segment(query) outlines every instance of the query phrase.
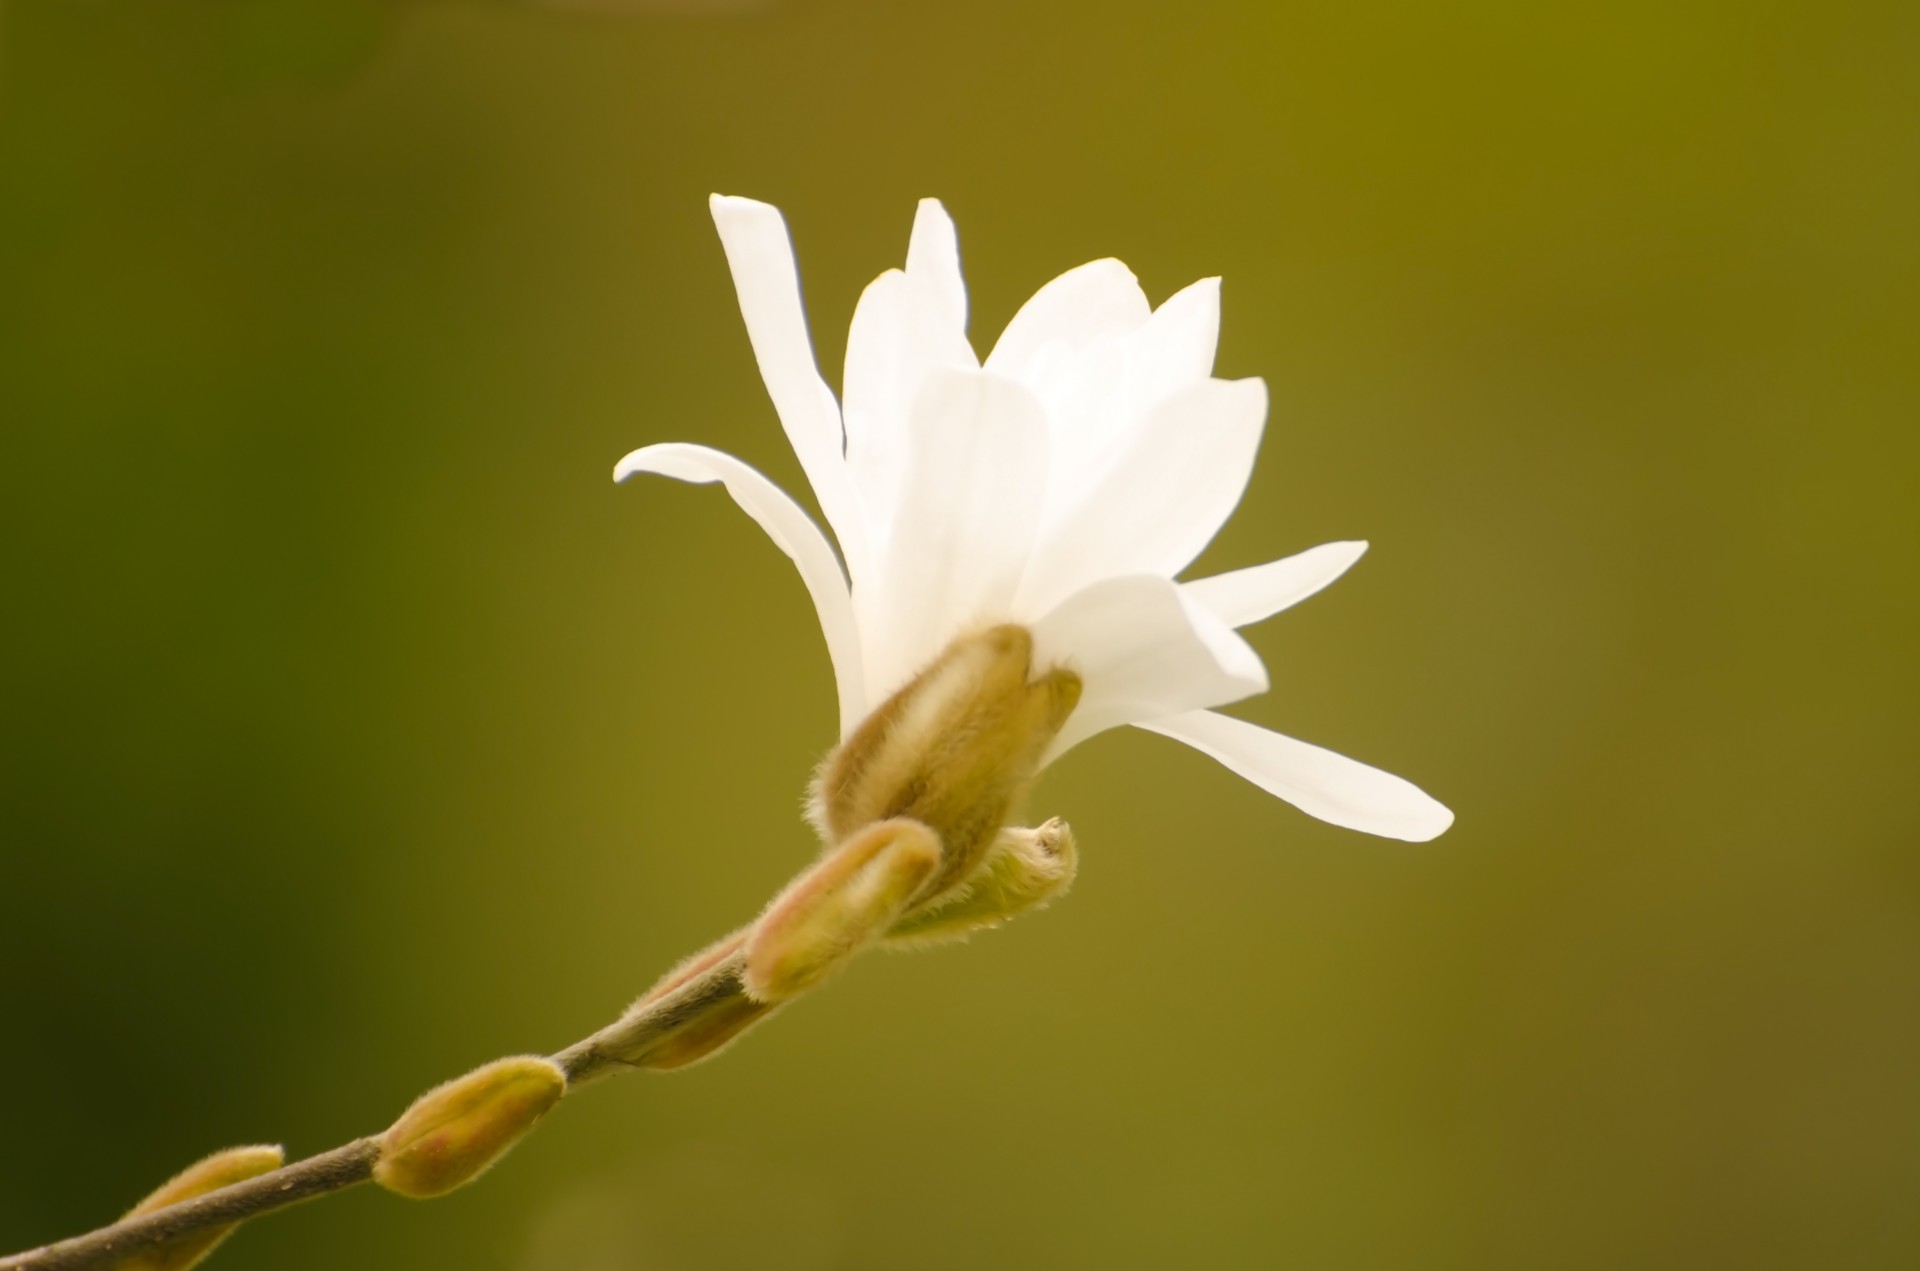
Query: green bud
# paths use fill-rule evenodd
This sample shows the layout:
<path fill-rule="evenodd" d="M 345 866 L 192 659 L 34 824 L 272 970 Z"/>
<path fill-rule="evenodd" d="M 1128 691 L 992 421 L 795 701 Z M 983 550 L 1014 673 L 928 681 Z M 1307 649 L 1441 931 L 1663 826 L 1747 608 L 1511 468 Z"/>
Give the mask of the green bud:
<path fill-rule="evenodd" d="M 450 1192 L 473 1180 L 503 1156 L 566 1092 L 566 1077 L 556 1065 L 542 1056 L 522 1056 L 499 1059 L 422 1094 L 382 1136 L 379 1158 L 373 1169 L 373 1179 L 388 1190 L 413 1198 L 431 1198 Z"/>
<path fill-rule="evenodd" d="M 1044 751 L 1079 701 L 1081 682 L 1073 672 L 1057 668 L 1031 680 L 1032 635 L 1025 627 L 1006 623 L 958 638 L 912 681 L 879 706 L 824 763 L 812 791 L 811 813 L 826 842 L 838 844 L 874 822 L 906 818 L 930 827 L 944 851 L 941 872 L 928 891 L 942 892 L 968 878 L 997 838 L 1015 802 L 1037 774 Z"/>
<path fill-rule="evenodd" d="M 916 908 L 887 932 L 886 942 L 917 946 L 963 939 L 974 932 L 995 927 L 1016 916 L 1042 908 L 1070 887 L 1078 867 L 1075 837 L 1066 823 L 1056 818 L 1036 828 L 1010 828 L 1002 832 L 975 872 L 956 888 Z"/>
<path fill-rule="evenodd" d="M 897 818 L 866 826 L 828 854 L 776 898 L 749 934 L 746 945 L 745 987 L 750 996 L 763 1002 L 783 1001 L 817 985 L 892 927 L 938 871 L 942 862 L 941 843 L 927 825 Z"/>
<path fill-rule="evenodd" d="M 187 1167 L 126 1212 L 125 1219 L 142 1216 L 207 1194 L 279 1168 L 284 1162 L 284 1150 L 276 1145 L 254 1145 L 229 1148 L 212 1154 Z M 199 1263 L 233 1232 L 237 1223 L 190 1233 L 164 1245 L 137 1253 L 113 1263 L 114 1271 L 185 1271 Z"/>

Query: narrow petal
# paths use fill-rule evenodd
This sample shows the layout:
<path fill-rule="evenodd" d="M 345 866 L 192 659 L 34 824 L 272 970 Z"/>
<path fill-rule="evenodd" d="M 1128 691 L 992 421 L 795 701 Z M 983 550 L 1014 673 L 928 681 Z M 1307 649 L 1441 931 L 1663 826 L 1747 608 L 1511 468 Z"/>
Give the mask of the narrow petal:
<path fill-rule="evenodd" d="M 907 280 L 904 271 L 891 268 L 868 285 L 857 304 L 848 337 L 843 382 L 846 459 L 852 482 L 865 514 L 869 542 L 880 542 L 891 522 L 905 460 L 908 359 L 906 332 Z M 852 571 L 856 585 L 862 580 L 859 570 Z"/>
<path fill-rule="evenodd" d="M 1026 382 L 1038 357 L 1053 343 L 1079 348 L 1098 337 L 1132 331 L 1150 317 L 1150 306 L 1131 271 L 1118 260 L 1104 259 L 1084 264 L 1048 282 L 1020 308 L 986 360 L 985 369 Z"/>
<path fill-rule="evenodd" d="M 947 641 L 973 623 L 1006 620 L 1027 559 L 1036 522 L 1032 512 L 1044 495 L 1048 461 L 1045 421 L 1038 403 L 1017 384 L 980 372 L 937 371 L 927 379 L 911 416 L 898 511 L 881 554 L 877 588 L 863 588 L 854 596 L 864 643 L 869 700 L 878 702 L 940 651 Z"/>
<path fill-rule="evenodd" d="M 1203 380 L 1163 401 L 1077 490 L 1050 491 L 1054 497 L 1074 500 L 1070 505 L 1049 504 L 1035 565 L 1021 591 L 1020 611 L 1042 612 L 1095 579 L 1128 574 L 1155 574 L 1171 578 L 1190 563 L 1221 528 L 1241 498 L 1251 473 L 1266 413 L 1266 388 L 1257 378 L 1237 381 Z"/>
<path fill-rule="evenodd" d="M 1182 592 L 1235 628 L 1257 623 L 1312 596 L 1336 580 L 1363 556 L 1369 545 L 1364 540 L 1326 543 L 1278 560 L 1185 583 Z"/>
<path fill-rule="evenodd" d="M 1454 820 L 1452 812 L 1406 780 L 1314 745 L 1267 730 L 1247 722 L 1208 711 L 1200 711 L 1143 723 L 1138 726 L 1183 741 L 1265 790 L 1328 823 L 1386 837 L 1416 842 L 1428 841 L 1446 830 Z"/>
<path fill-rule="evenodd" d="M 680 442 L 651 445 L 626 455 L 616 466 L 613 479 L 620 482 L 637 473 L 653 473 L 697 484 L 721 482 L 731 497 L 796 565 L 814 603 L 827 645 L 837 684 L 843 738 L 866 715 L 860 648 L 846 579 L 827 539 L 796 503 L 758 471 L 734 457 L 707 447 Z"/>
<path fill-rule="evenodd" d="M 851 559 L 861 555 L 863 531 L 845 468 L 840 413 L 832 392 L 819 375 L 808 336 L 797 268 L 785 222 L 777 208 L 752 200 L 715 194 L 709 206 L 723 244 L 756 360 L 782 425 L 827 518 Z"/>
<path fill-rule="evenodd" d="M 966 339 L 967 299 L 961 271 L 957 237 L 952 221 L 937 199 L 922 199 L 918 205 L 907 256 L 908 305 L 912 318 L 914 340 L 922 346 L 929 364 L 977 367 L 979 362 Z"/>
<path fill-rule="evenodd" d="M 967 303 L 953 224 L 937 200 L 927 199 L 919 204 L 903 270 L 888 270 L 864 290 L 849 333 L 843 385 L 847 464 L 856 497 L 865 514 L 869 541 L 882 541 L 895 515 L 904 473 L 907 420 L 927 376 L 938 369 L 977 370 L 979 362 L 965 336 Z M 858 584 L 861 572 L 857 565 L 852 571 Z"/>
<path fill-rule="evenodd" d="M 1232 702 L 1265 691 L 1269 681 L 1256 653 L 1232 629 L 1205 610 L 1182 600 L 1177 585 L 1159 576 L 1134 576 L 1101 580 L 1069 598 L 1033 625 L 1035 669 L 1064 665 L 1083 677 L 1082 699 L 1047 755 L 1049 762 L 1085 738 L 1112 727 Z"/>

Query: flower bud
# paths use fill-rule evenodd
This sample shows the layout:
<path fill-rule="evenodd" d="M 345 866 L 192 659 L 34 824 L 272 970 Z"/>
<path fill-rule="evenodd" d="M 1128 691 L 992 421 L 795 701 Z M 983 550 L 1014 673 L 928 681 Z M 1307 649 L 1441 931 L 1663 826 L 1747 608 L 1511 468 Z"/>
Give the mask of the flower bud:
<path fill-rule="evenodd" d="M 764 1002 L 781 1001 L 816 986 L 891 927 L 939 870 L 942 860 L 941 844 L 929 827 L 909 819 L 882 820 L 861 830 L 793 882 L 769 907 L 747 938 L 745 985 L 750 996 Z"/>
<path fill-rule="evenodd" d="M 1081 681 L 1073 672 L 1058 667 L 1030 680 L 1033 637 L 1025 627 L 1006 623 L 960 637 L 904 687 L 879 706 L 825 762 L 815 783 L 811 811 L 824 839 L 838 844 L 874 822 L 907 817 L 932 829 L 943 851 L 942 871 L 928 892 L 942 892 L 971 874 L 1006 823 L 1015 800 L 1034 779 L 1046 749 L 1080 699 Z"/>
<path fill-rule="evenodd" d="M 636 1066 L 656 1070 L 674 1070 L 708 1058 L 730 1045 L 741 1034 L 779 1008 L 782 1003 L 759 1000 L 740 993 L 714 1003 L 698 1017 L 649 1046 L 635 1062 Z"/>
<path fill-rule="evenodd" d="M 1010 828 L 1002 832 L 978 868 L 959 887 L 915 909 L 886 933 L 886 942 L 917 946 L 963 939 L 975 931 L 993 928 L 1018 915 L 1041 908 L 1069 889 L 1078 867 L 1075 837 L 1067 824 L 1056 818 L 1036 828 Z"/>
<path fill-rule="evenodd" d="M 284 1163 L 284 1150 L 276 1145 L 254 1145 L 224 1149 L 193 1163 L 139 1202 L 123 1217 L 130 1218 L 145 1215 L 275 1170 Z M 190 1233 L 166 1244 L 131 1255 L 112 1264 L 116 1271 L 184 1271 L 198 1264 L 236 1228 L 236 1223 Z"/>
<path fill-rule="evenodd" d="M 641 1048 L 618 1055 L 625 1062 L 648 1069 L 669 1070 L 683 1067 L 718 1053 L 746 1030 L 775 1011 L 779 1004 L 755 1000 L 738 989 L 702 995 L 695 1000 L 669 1005 L 666 1000 L 739 956 L 752 929 L 739 930 L 684 960 L 669 971 L 629 1008 L 628 1017 L 666 1006 L 678 1017 L 673 1026 L 650 1038 Z"/>
<path fill-rule="evenodd" d="M 552 1061 L 535 1055 L 499 1059 L 422 1094 L 382 1136 L 379 1158 L 373 1169 L 373 1179 L 388 1190 L 413 1198 L 430 1198 L 455 1190 L 484 1172 L 509 1150 L 566 1092 L 566 1077 Z"/>

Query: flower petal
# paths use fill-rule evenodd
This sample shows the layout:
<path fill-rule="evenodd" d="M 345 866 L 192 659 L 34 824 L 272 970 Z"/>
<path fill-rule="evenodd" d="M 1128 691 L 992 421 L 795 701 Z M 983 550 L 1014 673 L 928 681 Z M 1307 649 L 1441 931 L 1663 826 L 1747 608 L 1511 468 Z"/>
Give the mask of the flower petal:
<path fill-rule="evenodd" d="M 1252 470 L 1267 407 L 1265 385 L 1259 380 L 1201 380 L 1160 403 L 1077 489 L 1056 488 L 1049 497 L 1071 502 L 1049 503 L 1034 567 L 1023 586 L 1018 607 L 1022 613 L 1042 612 L 1096 579 L 1129 574 L 1156 574 L 1170 578 L 1191 562 L 1219 530 L 1241 498 Z"/>
<path fill-rule="evenodd" d="M 1035 669 L 1064 666 L 1079 673 L 1084 683 L 1081 700 L 1047 754 L 1048 763 L 1085 738 L 1108 728 L 1234 701 L 1265 691 L 1269 681 L 1257 655 L 1232 629 L 1201 607 L 1184 601 L 1175 583 L 1157 576 L 1132 576 L 1101 580 L 1073 595 L 1033 625 Z"/>
<path fill-rule="evenodd" d="M 1202 605 L 1235 628 L 1257 623 L 1306 599 L 1334 582 L 1362 557 L 1369 545 L 1364 541 L 1340 541 L 1325 544 L 1267 563 L 1183 583 L 1183 594 Z"/>
<path fill-rule="evenodd" d="M 1216 277 L 1198 280 L 1167 299 L 1129 340 L 1133 347 L 1134 382 L 1130 387 L 1142 405 L 1155 403 L 1188 383 L 1211 376 L 1217 345 L 1220 320 L 1220 280 Z"/>
<path fill-rule="evenodd" d="M 1047 283 L 1021 307 L 998 340 L 984 365 L 989 370 L 1028 383 L 1036 359 L 1053 343 L 1079 349 L 1101 335 L 1114 335 L 1135 329 L 1150 317 L 1150 306 L 1131 271 L 1117 259 L 1102 259 L 1074 268 Z"/>
<path fill-rule="evenodd" d="M 613 479 L 620 482 L 637 473 L 653 473 L 697 484 L 721 482 L 731 497 L 797 566 L 815 607 L 828 648 L 837 684 L 843 738 L 864 718 L 867 703 L 862 694 L 862 655 L 846 580 L 829 542 L 800 506 L 758 471 L 734 457 L 708 447 L 685 443 L 662 443 L 628 453 L 616 466 Z"/>
<path fill-rule="evenodd" d="M 1138 724 L 1200 750 L 1256 785 L 1325 822 L 1382 836 L 1414 842 L 1428 841 L 1446 830 L 1454 819 L 1451 811 L 1406 780 L 1317 746 L 1278 734 L 1247 722 L 1208 711 L 1200 711 Z"/>
<path fill-rule="evenodd" d="M 1006 619 L 1026 564 L 1047 476 L 1048 458 L 1045 420 L 1039 404 L 1021 386 L 985 373 L 940 370 L 928 376 L 910 418 L 899 505 L 889 540 L 879 545 L 878 587 L 857 589 L 855 602 L 864 642 L 869 700 L 878 702 L 938 653 L 947 641 L 971 624 Z"/>
<path fill-rule="evenodd" d="M 956 233 L 952 221 L 937 198 L 919 201 L 908 249 L 906 268 L 907 296 L 912 338 L 929 364 L 976 368 L 980 364 L 966 338 L 967 298 L 961 271 Z"/>
<path fill-rule="evenodd" d="M 710 197 L 710 209 L 724 247 L 756 360 L 779 418 L 826 517 L 851 560 L 857 560 L 864 552 L 864 531 L 845 466 L 840 411 L 832 393 L 818 373 L 807 330 L 797 268 L 785 223 L 777 208 L 753 200 L 716 194 Z"/>
<path fill-rule="evenodd" d="M 846 461 L 854 488 L 866 516 L 869 542 L 881 542 L 894 514 L 905 457 L 908 360 L 906 339 L 907 279 L 902 270 L 891 269 L 878 276 L 863 292 L 854 312 L 847 343 L 843 384 Z M 857 568 L 852 573 L 857 584 L 862 576 Z"/>
<path fill-rule="evenodd" d="M 967 303 L 953 224 L 937 200 L 927 199 L 920 202 L 908 248 L 906 270 L 887 270 L 862 293 L 849 334 L 843 383 L 847 463 L 857 499 L 864 510 L 869 541 L 882 541 L 897 512 L 904 469 L 908 418 L 927 376 L 937 369 L 976 370 L 979 362 L 965 336 Z"/>

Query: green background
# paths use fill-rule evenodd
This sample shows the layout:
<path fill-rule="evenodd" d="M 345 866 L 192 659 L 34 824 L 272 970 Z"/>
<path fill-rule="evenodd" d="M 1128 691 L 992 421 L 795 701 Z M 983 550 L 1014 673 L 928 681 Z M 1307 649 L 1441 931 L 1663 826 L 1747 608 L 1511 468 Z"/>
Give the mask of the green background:
<path fill-rule="evenodd" d="M 939 194 L 957 219 L 981 348 L 1041 281 L 1101 254 L 1128 260 L 1156 301 L 1197 276 L 1226 277 L 1221 373 L 1266 377 L 1274 408 L 1252 489 L 1200 569 L 1238 567 L 1333 538 L 1371 538 L 1370 557 L 1329 593 L 1253 632 L 1276 688 L 1237 712 L 1408 776 L 1457 809 L 1456 829 L 1423 847 L 1323 827 L 1160 737 L 1110 733 L 1049 772 L 1033 809 L 1073 821 L 1085 863 L 1066 902 L 963 948 L 868 960 L 710 1065 L 586 1091 L 478 1187 L 427 1205 L 362 1190 L 259 1223 L 212 1265 L 599 1271 L 752 1267 L 1905 1268 L 1920 1264 L 1920 598 L 1920 7 L 1907 4 L 880 3 L 537 5 L 359 0 L 14 0 L 0 12 L 0 631 L 0 1249 L 98 1224 L 204 1150 L 267 1139 L 302 1154 L 378 1128 L 424 1086 L 501 1053 L 556 1048 L 597 1027 L 674 959 L 746 918 L 813 851 L 798 798 L 835 725 L 829 664 L 789 565 L 716 490 L 607 479 L 621 453 L 657 439 L 715 444 L 802 488 L 754 369 L 704 202 L 710 189 L 775 201 L 789 215 L 830 380 L 858 289 L 903 256 L 914 198 Z"/>

